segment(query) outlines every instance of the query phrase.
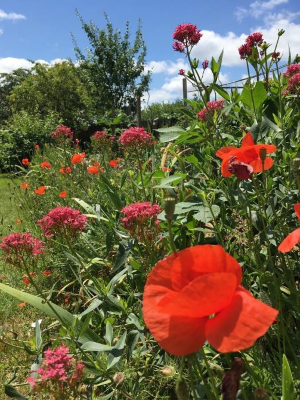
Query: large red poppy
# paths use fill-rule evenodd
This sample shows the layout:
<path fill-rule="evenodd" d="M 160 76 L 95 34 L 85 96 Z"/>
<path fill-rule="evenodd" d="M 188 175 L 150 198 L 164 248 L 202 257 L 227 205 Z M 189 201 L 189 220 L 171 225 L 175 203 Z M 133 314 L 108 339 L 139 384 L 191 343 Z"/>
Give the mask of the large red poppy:
<path fill-rule="evenodd" d="M 300 228 L 297 228 L 297 229 L 290 233 L 281 243 L 278 247 L 279 252 L 288 252 L 293 249 L 293 248 L 296 244 L 300 242 Z M 294 210 L 299 221 L 300 219 L 300 203 L 298 203 L 294 205 Z"/>
<path fill-rule="evenodd" d="M 174 355 L 181 356 L 196 352 L 208 340 L 213 347 L 223 353 L 242 350 L 251 347 L 260 336 L 264 335 L 276 318 L 278 311 L 254 298 L 248 291 L 241 286 L 242 271 L 238 262 L 232 257 L 219 245 L 199 245 L 175 253 L 156 264 L 149 275 L 145 287 L 143 302 L 143 311 L 145 323 L 154 337 L 163 349 Z"/>
<path fill-rule="evenodd" d="M 262 144 L 255 144 L 251 133 L 249 131 L 244 137 L 240 148 L 232 146 L 228 147 L 224 147 L 220 149 L 216 152 L 216 156 L 222 159 L 221 172 L 224 177 L 228 177 L 232 175 L 229 171 L 229 162 L 231 157 L 236 157 L 239 161 L 249 165 L 253 167 L 253 172 L 256 173 L 264 171 L 262 169 L 267 170 L 271 168 L 273 164 L 272 158 L 266 157 L 264 161 L 264 169 L 262 162 L 260 152 L 261 149 L 265 149 L 267 154 L 272 153 L 276 150 L 276 146 L 272 145 Z"/>

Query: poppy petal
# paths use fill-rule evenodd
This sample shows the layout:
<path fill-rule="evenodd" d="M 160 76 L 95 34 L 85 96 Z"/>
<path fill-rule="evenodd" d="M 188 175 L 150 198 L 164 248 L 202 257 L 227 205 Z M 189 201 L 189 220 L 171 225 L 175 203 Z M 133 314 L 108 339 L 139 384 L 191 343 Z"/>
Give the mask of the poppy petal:
<path fill-rule="evenodd" d="M 224 147 L 220 149 L 216 152 L 216 156 L 222 159 L 226 156 L 228 155 L 228 153 L 232 151 L 237 149 L 236 147 L 232 146 L 227 146 L 229 147 Z"/>
<path fill-rule="evenodd" d="M 290 233 L 281 243 L 278 247 L 278 250 L 281 252 L 288 252 L 293 249 L 293 248 L 296 244 L 300 242 L 300 228 L 297 228 L 297 229 Z"/>
<path fill-rule="evenodd" d="M 234 274 L 237 280 L 237 284 L 240 284 L 242 275 L 242 270 L 238 262 L 224 250 L 222 246 L 216 245 L 198 245 L 177 252 L 167 257 L 163 260 L 158 262 L 149 274 L 147 281 L 147 285 L 157 285 L 164 286 L 172 291 L 179 292 L 192 281 L 200 276 L 208 273 L 223 272 Z"/>
<path fill-rule="evenodd" d="M 300 203 L 298 203 L 294 205 L 294 210 L 299 221 L 300 219 Z"/>
<path fill-rule="evenodd" d="M 157 310 L 161 312 L 175 316 L 182 316 L 196 318 L 204 317 L 218 312 L 229 305 L 236 290 L 237 284 L 236 276 L 230 273 L 223 273 L 219 272 L 200 276 L 194 280 L 179 293 L 171 292 L 169 296 L 165 296 L 158 304 Z"/>
<path fill-rule="evenodd" d="M 221 173 L 223 177 L 228 177 L 232 176 L 232 172 L 231 174 L 228 169 L 229 163 L 229 157 L 228 157 L 224 159 L 223 160 L 221 166 Z"/>
<path fill-rule="evenodd" d="M 256 158 L 256 159 L 250 162 L 250 164 L 253 168 L 254 173 L 262 172 L 263 171 L 262 162 L 260 158 Z M 273 165 L 274 163 L 272 158 L 268 157 L 267 157 L 264 162 L 264 170 L 266 170 L 270 169 Z"/>
<path fill-rule="evenodd" d="M 251 146 L 255 145 L 252 135 L 249 131 L 244 137 L 242 140 L 241 147 L 250 146 Z"/>
<path fill-rule="evenodd" d="M 213 318 L 208 320 L 205 331 L 207 339 L 214 348 L 223 353 L 238 351 L 251 347 L 258 338 L 264 335 L 276 318 L 278 311 L 256 299 L 246 290 L 242 287 L 239 287 L 229 306 L 224 309 Z"/>
<path fill-rule="evenodd" d="M 161 347 L 168 352 L 176 356 L 181 356 L 193 353 L 200 349 L 206 341 L 204 331 L 207 318 L 199 318 L 177 317 L 170 316 L 157 311 L 157 305 L 167 293 L 166 288 L 153 285 L 146 285 L 143 298 L 143 314 L 146 325 Z"/>

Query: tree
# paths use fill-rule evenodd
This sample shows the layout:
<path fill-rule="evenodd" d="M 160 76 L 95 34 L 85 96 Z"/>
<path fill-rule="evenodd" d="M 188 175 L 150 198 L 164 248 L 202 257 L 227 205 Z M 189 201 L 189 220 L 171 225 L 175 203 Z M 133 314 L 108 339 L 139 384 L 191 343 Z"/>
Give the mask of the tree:
<path fill-rule="evenodd" d="M 0 121 L 3 122 L 11 116 L 13 112 L 9 98 L 12 91 L 15 87 L 19 85 L 32 73 L 30 69 L 19 68 L 9 73 L 0 73 Z"/>
<path fill-rule="evenodd" d="M 76 11 L 90 44 L 90 49 L 87 50 L 86 55 L 80 50 L 74 38 L 75 53 L 85 80 L 94 94 L 95 98 L 96 106 L 99 111 L 105 111 L 110 110 L 114 113 L 115 109 L 121 109 L 131 104 L 149 88 L 150 78 L 150 72 L 145 72 L 145 68 L 146 46 L 142 35 L 140 22 L 136 32 L 133 45 L 131 45 L 130 38 L 129 22 L 127 20 L 125 34 L 122 36 L 120 30 L 114 30 L 114 29 L 106 14 L 104 14 L 106 21 L 106 29 L 99 29 L 93 22 L 85 23 L 80 14 Z"/>
<path fill-rule="evenodd" d="M 77 67 L 71 61 L 66 61 L 50 66 L 46 64 L 36 63 L 32 69 L 33 73 L 26 78 L 22 83 L 14 87 L 9 98 L 14 112 L 25 111 L 32 114 L 38 113 L 42 116 L 47 116 L 49 113 L 53 112 L 59 115 L 65 124 L 75 129 L 80 129 L 88 125 L 93 111 L 93 103 L 88 90 L 80 79 Z"/>

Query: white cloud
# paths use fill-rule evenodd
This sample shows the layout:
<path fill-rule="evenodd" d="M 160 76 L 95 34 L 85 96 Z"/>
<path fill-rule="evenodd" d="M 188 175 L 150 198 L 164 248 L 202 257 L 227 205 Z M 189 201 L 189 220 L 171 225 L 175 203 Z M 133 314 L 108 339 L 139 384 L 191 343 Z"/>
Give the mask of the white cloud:
<path fill-rule="evenodd" d="M 169 102 L 173 101 L 177 99 L 182 99 L 183 95 L 183 82 L 182 84 L 183 77 L 179 75 L 174 76 L 166 78 L 164 83 L 161 88 L 157 88 L 150 90 L 148 97 L 147 93 L 144 97 L 145 101 L 150 104 L 156 102 Z M 204 77 L 204 82 L 208 83 L 212 81 L 212 74 L 210 70 L 206 70 Z M 187 84 L 188 93 L 188 97 L 192 98 L 194 93 L 196 94 L 195 90 L 189 81 Z M 228 82 L 228 78 L 226 74 L 221 73 L 219 79 L 220 77 L 220 82 L 224 83 Z M 201 77 L 204 70 L 199 69 L 198 71 Z"/>
<path fill-rule="evenodd" d="M 184 70 L 188 69 L 188 65 L 183 58 L 180 58 L 175 61 L 177 62 L 169 61 L 152 61 L 148 64 L 146 66 L 146 71 L 150 70 L 153 74 L 162 73 L 169 75 L 173 75 L 177 73 L 178 73 L 179 69 L 184 69 Z"/>
<path fill-rule="evenodd" d="M 238 7 L 235 12 L 235 14 L 239 22 L 241 22 L 245 17 L 250 16 L 255 17 L 253 18 L 258 18 L 269 12 L 279 5 L 285 4 L 289 2 L 289 0 L 271 0 L 265 1 L 257 0 L 250 4 L 249 9 L 247 9 L 243 7 Z"/>
<path fill-rule="evenodd" d="M 17 20 L 26 19 L 26 17 L 24 15 L 15 13 L 15 12 L 6 13 L 6 12 L 0 9 L 0 20 L 13 20 L 13 21 Z"/>
<path fill-rule="evenodd" d="M 28 60 L 23 58 L 6 57 L 4 58 L 0 58 L 0 73 L 9 73 L 16 69 L 21 68 L 28 68 L 26 69 L 32 68 L 34 64 Z M 57 58 L 48 62 L 44 60 L 40 59 L 35 61 L 35 63 L 40 63 L 48 65 L 53 65 L 57 63 L 61 63 L 68 60 L 61 58 Z"/>

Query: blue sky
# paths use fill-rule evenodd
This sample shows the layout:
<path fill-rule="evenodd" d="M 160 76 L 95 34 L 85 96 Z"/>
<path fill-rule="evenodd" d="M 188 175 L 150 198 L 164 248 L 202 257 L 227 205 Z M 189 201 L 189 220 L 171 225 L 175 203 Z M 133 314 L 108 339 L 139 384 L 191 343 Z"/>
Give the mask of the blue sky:
<path fill-rule="evenodd" d="M 136 30 L 139 17 L 142 21 L 143 32 L 148 50 L 147 61 L 148 67 L 153 71 L 149 102 L 160 101 L 171 101 L 181 96 L 181 78 L 178 74 L 178 68 L 188 69 L 186 63 L 181 54 L 172 50 L 172 34 L 177 24 L 189 22 L 197 25 L 203 32 L 203 37 L 193 51 L 201 61 L 206 58 L 217 57 L 223 48 L 225 53 L 221 79 L 223 83 L 243 77 L 245 73 L 245 65 L 239 58 L 237 47 L 242 44 L 247 34 L 260 29 L 268 42 L 275 42 L 278 29 L 282 28 L 286 30 L 279 49 L 284 53 L 283 60 L 287 57 L 289 44 L 293 54 L 300 53 L 300 0 L 225 0 L 205 1 L 201 0 L 185 2 L 177 0 L 154 0 L 146 2 L 139 0 L 50 0 L 1 0 L 0 5 L 0 72 L 8 72 L 15 68 L 28 65 L 27 59 L 45 61 L 53 64 L 53 60 L 71 58 L 75 61 L 71 33 L 72 32 L 82 48 L 88 44 L 75 11 L 76 7 L 86 21 L 92 19 L 100 28 L 105 26 L 104 11 L 108 14 L 114 27 L 124 30 L 126 19 L 130 22 L 132 33 Z"/>

